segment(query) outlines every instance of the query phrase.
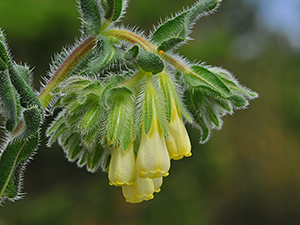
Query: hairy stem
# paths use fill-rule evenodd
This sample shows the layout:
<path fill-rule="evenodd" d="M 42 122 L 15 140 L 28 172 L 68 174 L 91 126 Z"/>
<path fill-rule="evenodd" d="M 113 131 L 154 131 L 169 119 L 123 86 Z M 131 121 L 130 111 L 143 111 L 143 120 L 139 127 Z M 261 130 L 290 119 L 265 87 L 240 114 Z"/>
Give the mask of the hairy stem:
<path fill-rule="evenodd" d="M 38 97 L 44 109 L 46 108 L 53 98 L 55 96 L 51 95 L 51 91 L 67 78 L 76 65 L 91 51 L 95 44 L 96 40 L 94 37 L 89 37 L 78 46 L 74 49 L 74 50 L 66 59 L 61 65 L 49 81 L 44 88 L 40 93 Z"/>
<path fill-rule="evenodd" d="M 106 36 L 110 37 L 108 36 L 114 37 L 120 40 L 135 44 L 138 44 L 146 51 L 154 52 L 156 49 L 156 47 L 139 35 L 137 35 L 137 34 L 127 30 L 115 29 L 110 29 L 112 30 L 107 30 L 102 32 L 102 35 Z"/>
<path fill-rule="evenodd" d="M 76 47 L 71 53 L 65 60 L 58 69 L 53 75 L 49 81 L 40 93 L 38 97 L 39 100 L 41 104 L 44 109 L 47 107 L 54 97 L 51 93 L 54 88 L 55 88 L 62 82 L 66 79 L 78 63 L 91 51 L 94 46 L 96 42 L 96 38 L 92 37 L 89 37 Z M 25 129 L 25 125 L 24 120 L 21 120 L 15 129 L 12 135 L 12 136 L 16 136 L 19 133 Z"/>

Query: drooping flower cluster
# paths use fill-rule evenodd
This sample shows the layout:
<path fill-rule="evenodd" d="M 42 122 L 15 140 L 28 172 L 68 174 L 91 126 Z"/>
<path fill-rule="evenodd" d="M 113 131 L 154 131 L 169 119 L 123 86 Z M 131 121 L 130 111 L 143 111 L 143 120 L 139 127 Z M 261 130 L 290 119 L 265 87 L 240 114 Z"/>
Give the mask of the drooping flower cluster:
<path fill-rule="evenodd" d="M 37 97 L 31 89 L 29 79 L 30 72 L 28 68 L 14 63 L 9 56 L 4 38 L 0 31 L 0 81 L 0 96 L 3 110 L 7 120 L 6 127 L 12 138 L 8 142 L 7 147 L 1 152 L 0 161 L 0 186 L 0 202 L 2 198 L 16 199 L 20 192 L 19 180 L 22 167 L 36 148 L 39 140 L 39 129 L 45 109 L 61 108 L 60 112 L 47 131 L 50 146 L 56 139 L 66 153 L 68 159 L 81 167 L 85 166 L 91 173 L 100 169 L 107 170 L 110 185 L 121 186 L 123 194 L 128 202 L 135 203 L 152 199 L 155 192 L 159 192 L 164 178 L 169 175 L 170 159 L 178 160 L 191 155 L 191 146 L 188 134 L 183 122 L 183 117 L 201 131 L 200 143 L 204 143 L 209 139 L 212 129 L 221 129 L 223 116 L 248 105 L 248 101 L 257 97 L 256 93 L 241 85 L 227 70 L 188 62 L 173 54 L 174 50 L 189 39 L 190 30 L 197 19 L 212 12 L 219 6 L 220 0 L 198 0 L 192 6 L 156 27 L 150 36 L 146 38 L 132 31 L 114 26 L 124 13 L 127 0 L 79 0 L 79 4 L 82 21 L 82 35 L 81 42 L 76 44 L 71 51 L 64 49 L 62 53 L 56 56 L 50 71 L 51 77 Z"/>
<path fill-rule="evenodd" d="M 142 71 L 133 76 L 129 81 L 136 79 L 138 84 L 134 90 L 130 90 L 130 82 L 123 82 L 113 88 L 111 83 L 107 81 L 101 84 L 97 81 L 81 77 L 72 78 L 58 89 L 61 95 L 53 109 L 58 105 L 63 106 L 64 109 L 49 129 L 48 134 L 50 138 L 49 145 L 57 138 L 71 160 L 78 160 L 78 166 L 87 165 L 88 170 L 95 171 L 101 166 L 107 169 L 110 185 L 121 186 L 123 194 L 128 202 L 135 203 L 152 199 L 154 192 L 159 192 L 164 177 L 168 176 L 169 172 L 171 159 L 177 160 L 191 155 L 191 146 L 188 134 L 184 125 L 180 111 L 182 107 L 171 79 L 165 72 L 154 75 Z"/>

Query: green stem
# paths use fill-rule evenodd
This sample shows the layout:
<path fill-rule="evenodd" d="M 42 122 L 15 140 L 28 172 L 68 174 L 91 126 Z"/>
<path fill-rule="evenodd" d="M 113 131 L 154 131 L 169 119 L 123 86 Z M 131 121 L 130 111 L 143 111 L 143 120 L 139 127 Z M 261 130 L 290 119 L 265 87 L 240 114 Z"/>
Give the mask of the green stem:
<path fill-rule="evenodd" d="M 38 97 L 39 100 L 41 104 L 44 109 L 47 107 L 54 97 L 51 93 L 54 88 L 55 88 L 62 82 L 66 79 L 78 63 L 91 51 L 94 46 L 96 42 L 96 38 L 94 37 L 89 37 L 76 47 L 60 66 L 54 74 L 40 93 Z M 16 136 L 21 131 L 25 129 L 25 127 L 24 120 L 21 120 L 15 129 L 12 135 L 12 136 Z"/>
<path fill-rule="evenodd" d="M 134 44 L 139 44 L 145 51 L 156 52 L 157 51 L 157 47 L 152 44 L 142 37 L 130 31 L 126 30 L 114 29 L 110 29 L 112 30 L 106 30 L 102 32 L 102 35 L 109 37 L 114 37 L 120 40 L 121 40 Z M 197 76 L 197 74 L 196 74 L 183 64 L 174 58 L 167 54 L 163 53 L 163 54 L 162 58 L 166 60 L 166 61 L 170 63 L 179 70 L 180 70 L 185 73 L 191 74 Z"/>
<path fill-rule="evenodd" d="M 127 80 L 123 83 L 124 85 L 125 86 L 131 89 L 133 89 L 138 83 L 146 74 L 144 71 L 141 70 L 138 72 L 133 76 L 129 79 Z"/>
<path fill-rule="evenodd" d="M 135 44 L 139 44 L 145 51 L 149 51 L 152 52 L 156 51 L 156 47 L 142 37 L 130 31 L 126 30 L 114 29 L 110 29 L 112 30 L 106 30 L 102 32 L 102 35 L 107 36 L 115 37 L 116 38 L 127 42 Z"/>
<path fill-rule="evenodd" d="M 94 46 L 96 41 L 94 37 L 89 37 L 78 46 L 74 49 L 74 50 L 66 59 L 51 78 L 44 88 L 40 93 L 38 97 L 44 109 L 46 108 L 53 98 L 54 97 L 51 93 L 54 88 L 55 88 L 62 82 L 66 79 L 78 63 L 91 51 Z"/>

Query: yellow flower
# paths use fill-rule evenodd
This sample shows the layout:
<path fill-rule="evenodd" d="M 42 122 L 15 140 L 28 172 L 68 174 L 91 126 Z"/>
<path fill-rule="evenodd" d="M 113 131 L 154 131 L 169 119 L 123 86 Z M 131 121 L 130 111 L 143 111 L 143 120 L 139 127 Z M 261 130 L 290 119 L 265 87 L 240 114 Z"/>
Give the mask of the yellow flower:
<path fill-rule="evenodd" d="M 164 176 L 168 176 L 168 172 L 170 167 L 170 158 L 168 153 L 162 128 L 158 124 L 157 119 L 154 112 L 153 120 L 150 132 L 147 135 L 143 130 L 140 146 L 137 157 L 136 164 L 138 176 L 145 178 L 147 177 L 152 178 L 158 178 Z"/>
<path fill-rule="evenodd" d="M 153 194 L 154 192 L 158 193 L 162 184 L 163 179 L 162 177 L 158 178 L 150 179 L 152 178 L 142 178 L 138 176 L 137 175 L 136 182 L 132 185 L 122 186 L 122 190 L 123 194 L 126 199 L 127 202 L 134 203 L 138 203 L 144 201 L 150 200 L 154 198 Z"/>
<path fill-rule="evenodd" d="M 136 177 L 136 167 L 134 151 L 134 146 L 132 141 L 131 140 L 128 147 L 125 151 L 121 148 L 113 147 L 111 159 L 108 171 L 108 177 L 110 181 L 110 185 L 120 186 L 127 185 L 133 185 L 135 181 Z"/>
<path fill-rule="evenodd" d="M 126 199 L 127 202 L 133 203 L 137 203 L 141 202 L 145 200 L 150 200 L 154 198 L 153 194 L 155 190 L 154 189 L 154 184 L 152 179 L 148 178 L 141 178 L 138 176 L 136 176 L 136 180 L 134 184 L 135 185 L 132 185 L 122 186 L 122 190 L 123 194 Z"/>
<path fill-rule="evenodd" d="M 179 112 L 176 104 L 173 98 L 171 103 L 172 107 L 171 115 L 171 119 L 169 124 L 167 124 L 167 128 L 169 132 L 169 136 L 170 137 L 166 138 L 166 143 L 170 158 L 176 160 L 182 159 L 184 156 L 187 157 L 191 156 L 191 145 L 188 133 L 187 132 L 180 113 Z"/>

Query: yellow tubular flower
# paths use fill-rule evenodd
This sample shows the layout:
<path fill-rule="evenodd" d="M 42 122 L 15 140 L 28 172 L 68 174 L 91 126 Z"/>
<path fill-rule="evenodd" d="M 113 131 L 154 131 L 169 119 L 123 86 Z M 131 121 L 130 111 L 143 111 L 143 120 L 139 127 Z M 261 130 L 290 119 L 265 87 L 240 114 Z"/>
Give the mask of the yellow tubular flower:
<path fill-rule="evenodd" d="M 135 185 L 127 186 L 122 186 L 122 190 L 123 194 L 126 199 L 127 202 L 133 203 L 137 203 L 141 202 L 145 200 L 150 200 L 154 198 L 153 193 L 155 191 L 154 188 L 154 184 L 152 179 L 148 178 L 141 178 L 138 176 L 136 176 L 136 180 L 134 184 Z"/>
<path fill-rule="evenodd" d="M 170 158 L 176 160 L 182 159 L 184 156 L 187 157 L 191 156 L 191 145 L 188 133 L 187 132 L 180 113 L 179 112 L 176 104 L 173 98 L 171 101 L 172 108 L 171 113 L 171 118 L 170 122 L 167 126 L 169 132 L 169 136 L 170 137 L 166 138 L 166 143 Z"/>
<path fill-rule="evenodd" d="M 113 149 L 110 163 L 108 171 L 109 184 L 112 185 L 118 186 L 129 185 L 133 185 L 135 181 L 136 177 L 136 167 L 134 151 L 134 146 L 132 141 L 130 141 L 128 148 L 125 150 L 119 148 L 113 147 Z"/>
<path fill-rule="evenodd" d="M 163 131 L 159 125 L 156 117 L 154 112 L 153 120 L 150 132 L 147 135 L 143 130 L 140 146 L 137 157 L 136 164 L 138 176 L 145 178 L 147 177 L 152 178 L 158 178 L 164 176 L 168 176 L 168 172 L 170 167 L 170 158 L 167 149 L 166 145 Z"/>

